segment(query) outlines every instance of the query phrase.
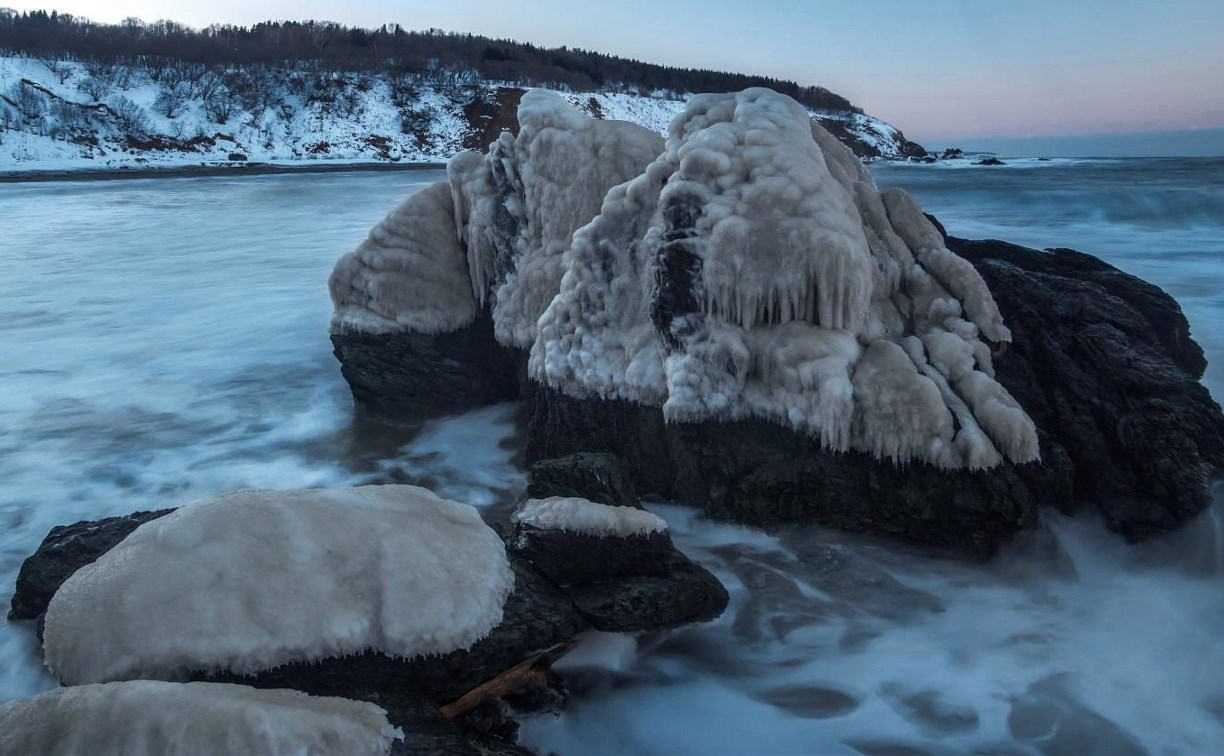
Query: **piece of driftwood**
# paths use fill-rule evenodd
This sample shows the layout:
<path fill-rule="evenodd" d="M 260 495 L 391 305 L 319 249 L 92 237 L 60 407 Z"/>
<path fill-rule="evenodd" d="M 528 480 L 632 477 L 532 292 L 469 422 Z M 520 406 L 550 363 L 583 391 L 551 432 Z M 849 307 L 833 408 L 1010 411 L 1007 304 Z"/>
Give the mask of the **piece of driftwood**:
<path fill-rule="evenodd" d="M 548 649 L 525 660 L 475 687 L 452 702 L 440 707 L 441 713 L 448 719 L 453 719 L 478 706 L 487 701 L 502 697 L 527 688 L 545 688 L 548 683 L 551 664 L 569 652 L 578 643 L 575 638 Z"/>

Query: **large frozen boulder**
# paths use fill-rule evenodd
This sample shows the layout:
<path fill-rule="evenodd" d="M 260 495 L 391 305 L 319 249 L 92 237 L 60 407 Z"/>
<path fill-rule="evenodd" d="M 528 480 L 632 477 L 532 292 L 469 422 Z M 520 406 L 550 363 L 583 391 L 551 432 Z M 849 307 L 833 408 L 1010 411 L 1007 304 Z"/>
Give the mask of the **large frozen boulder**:
<path fill-rule="evenodd" d="M 561 289 L 541 318 L 528 369 L 535 380 L 572 396 L 622 399 L 662 407 L 667 421 L 737 420 L 756 416 L 792 428 L 837 451 L 857 450 L 901 464 L 919 460 L 943 468 L 992 468 L 1002 461 L 1029 462 L 1040 458 L 1035 427 L 1015 401 L 992 377 L 991 346 L 1011 340 L 988 289 L 969 263 L 951 254 L 913 199 L 896 189 L 880 194 L 859 161 L 792 100 L 766 89 L 697 97 L 672 124 L 667 148 L 638 178 L 610 190 L 599 215 L 575 233 Z"/>
<path fill-rule="evenodd" d="M 287 664 L 373 651 L 400 658 L 443 654 L 472 646 L 502 622 L 504 601 L 514 588 L 514 577 L 501 540 L 474 509 L 413 486 L 372 486 L 343 490 L 245 491 L 189 505 L 141 526 L 103 557 L 73 574 L 54 595 L 46 613 L 44 640 L 47 666 L 67 685 L 139 678 L 176 680 L 198 670 L 249 674 Z"/>
<path fill-rule="evenodd" d="M 372 704 L 338 698 L 313 697 L 291 690 L 261 690 L 239 685 L 139 680 L 56 689 L 28 699 L 17 700 L 0 707 L 0 754 L 39 754 L 44 756 L 164 754 L 296 754 L 323 756 L 327 754 L 374 755 L 389 754 L 397 734 L 382 709 Z"/>

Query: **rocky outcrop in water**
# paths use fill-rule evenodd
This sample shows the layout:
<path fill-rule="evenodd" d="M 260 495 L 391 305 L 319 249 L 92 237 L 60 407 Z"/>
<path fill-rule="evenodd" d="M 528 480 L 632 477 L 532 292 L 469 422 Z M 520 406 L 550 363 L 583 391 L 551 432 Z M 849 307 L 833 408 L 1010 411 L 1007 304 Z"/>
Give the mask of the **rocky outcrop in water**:
<path fill-rule="evenodd" d="M 1132 540 L 1175 527 L 1207 505 L 1210 479 L 1224 470 L 1224 418 L 1201 384 L 1202 362 L 1177 304 L 1161 291 L 1086 255 L 949 239 L 903 191 L 879 192 L 857 159 L 776 93 L 752 91 L 694 99 L 662 151 L 652 135 L 588 120 L 541 96 L 524 97 L 524 132 L 451 162 L 452 204 L 437 211 L 455 222 L 436 224 L 435 243 L 406 250 L 455 279 L 453 297 L 400 299 L 373 262 L 341 261 L 346 280 L 370 282 L 365 289 L 334 288 L 336 327 L 439 322 L 457 300 L 492 316 L 495 341 L 528 359 L 519 385 L 531 419 L 525 443 L 528 463 L 588 451 L 617 456 L 638 492 L 694 504 L 719 517 L 757 525 L 804 521 L 884 534 L 948 552 L 989 555 L 1014 533 L 1035 526 L 1041 506 L 1101 508 L 1110 527 Z M 355 385 L 359 405 L 397 405 Z M 592 155 L 620 157 L 594 171 L 586 161 Z M 576 170 L 595 176 L 578 192 Z M 425 376 L 429 365 L 415 364 L 400 369 Z"/>
<path fill-rule="evenodd" d="M 1201 348 L 1191 339 L 1187 322 L 1178 304 L 1159 288 L 1091 256 L 1067 248 L 1037 251 L 997 241 L 973 241 L 951 238 L 948 246 L 973 263 L 990 285 L 1014 335 L 1006 355 L 996 361 L 997 377 L 1028 410 L 1041 432 L 1046 466 L 1058 470 L 1059 485 L 1040 500 L 1069 511 L 1095 504 L 1110 528 L 1133 540 L 1177 527 L 1210 504 L 1209 483 L 1224 472 L 1224 420 L 1221 410 L 1200 381 L 1207 364 Z"/>
<path fill-rule="evenodd" d="M 513 590 L 505 600 L 500 622 L 483 638 L 464 650 L 401 659 L 372 650 L 341 656 L 297 661 L 245 674 L 202 668 L 188 674 L 188 680 L 235 683 L 262 688 L 289 688 L 313 694 L 371 701 L 386 709 L 392 722 L 412 732 L 421 731 L 439 752 L 466 752 L 467 745 L 452 719 L 466 732 L 469 726 L 502 728 L 500 713 L 453 713 L 443 718 L 436 707 L 451 704 L 477 687 L 527 662 L 540 664 L 534 675 L 547 677 L 547 663 L 566 650 L 576 634 L 590 627 L 632 632 L 650 631 L 713 619 L 723 611 L 729 597 L 716 578 L 677 551 L 664 530 L 638 544 L 633 539 L 569 537 L 563 533 L 535 529 L 533 536 L 520 527 L 512 536 L 508 555 L 513 573 Z M 93 563 L 114 548 L 141 524 L 154 522 L 176 510 L 164 510 L 53 529 L 36 553 L 27 559 L 12 602 L 15 618 L 36 618 L 44 614 L 59 587 L 80 568 Z M 613 462 L 582 457 L 569 465 L 602 472 Z M 536 483 L 548 491 L 548 477 Z M 474 725 L 463 717 L 485 718 Z M 513 687 L 490 698 L 513 694 Z M 238 520 L 236 529 L 252 526 Z"/>

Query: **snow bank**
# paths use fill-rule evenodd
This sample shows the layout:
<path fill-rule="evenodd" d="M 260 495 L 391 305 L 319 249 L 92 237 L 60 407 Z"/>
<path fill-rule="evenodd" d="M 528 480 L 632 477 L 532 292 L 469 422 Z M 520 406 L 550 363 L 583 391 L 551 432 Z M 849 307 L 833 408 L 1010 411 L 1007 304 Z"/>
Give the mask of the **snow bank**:
<path fill-rule="evenodd" d="M 338 261 L 328 281 L 334 308 L 331 330 L 377 333 L 405 330 L 432 334 L 453 331 L 470 323 L 476 315 L 476 303 L 471 294 L 468 270 L 456 235 L 451 192 L 448 182 L 440 182 L 415 193 L 378 224 L 358 248 Z"/>
<path fill-rule="evenodd" d="M 513 514 L 514 522 L 544 530 L 562 530 L 576 533 L 603 537 L 607 536 L 620 538 L 666 532 L 668 526 L 660 517 L 644 510 L 623 506 L 611 506 L 581 498 L 549 497 L 551 498 L 526 500 Z"/>
<path fill-rule="evenodd" d="M 372 704 L 339 698 L 315 697 L 291 690 L 260 690 L 241 685 L 198 683 L 183 684 L 142 680 L 57 689 L 0 707 L 0 753 L 56 755 L 213 754 L 309 754 L 313 756 L 332 754 L 388 754 L 398 731 L 387 722 L 385 711 Z"/>
<path fill-rule="evenodd" d="M 915 201 L 897 189 L 881 195 L 860 161 L 789 98 L 761 88 L 736 94 L 696 96 L 673 122 L 665 150 L 638 177 L 609 191 L 598 216 L 574 233 L 559 291 L 538 322 L 540 335 L 530 352 L 530 376 L 575 396 L 595 396 L 662 405 L 668 421 L 731 420 L 749 416 L 765 417 L 811 435 L 833 450 L 858 450 L 900 463 L 915 459 L 943 467 L 986 468 L 1007 457 L 1021 463 L 1039 458 L 1035 426 L 993 377 L 988 343 L 1011 340 L 988 289 L 971 265 L 947 250 Z"/>
<path fill-rule="evenodd" d="M 172 514 L 141 526 L 110 552 L 72 576 L 54 596 L 47 611 L 44 643 L 47 665 L 66 685 L 139 678 L 180 679 L 190 670 L 216 670 L 247 674 L 292 662 L 345 655 L 372 649 L 397 657 L 442 654 L 471 646 L 501 622 L 504 601 L 513 588 L 513 575 L 501 541 L 471 507 L 440 498 L 425 489 L 411 486 L 369 486 L 350 489 L 287 491 L 245 491 L 184 506 Z"/>

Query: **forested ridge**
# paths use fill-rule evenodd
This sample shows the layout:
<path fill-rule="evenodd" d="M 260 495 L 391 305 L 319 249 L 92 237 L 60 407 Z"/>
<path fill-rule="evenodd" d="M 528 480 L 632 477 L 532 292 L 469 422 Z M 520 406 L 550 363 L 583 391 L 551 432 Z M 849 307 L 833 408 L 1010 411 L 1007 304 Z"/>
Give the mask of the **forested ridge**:
<path fill-rule="evenodd" d="M 302 65 L 313 69 L 380 72 L 391 76 L 429 74 L 453 79 L 502 81 L 576 91 L 619 91 L 645 95 L 735 91 L 757 85 L 789 95 L 809 107 L 820 110 L 862 112 L 843 97 L 819 86 L 802 86 L 793 81 L 737 73 L 657 65 L 575 48 L 544 48 L 530 44 L 440 30 L 410 31 L 395 23 L 369 30 L 325 21 L 266 21 L 252 26 L 214 25 L 198 30 L 170 21 L 146 23 L 132 17 L 118 24 L 102 24 L 54 11 L 19 12 L 0 8 L 0 53 L 19 54 L 51 59 L 64 57 L 109 64 L 133 64 L 152 69 L 165 68 L 167 76 L 191 75 L 177 68 Z"/>

